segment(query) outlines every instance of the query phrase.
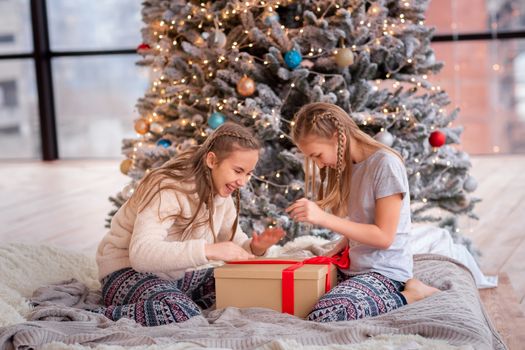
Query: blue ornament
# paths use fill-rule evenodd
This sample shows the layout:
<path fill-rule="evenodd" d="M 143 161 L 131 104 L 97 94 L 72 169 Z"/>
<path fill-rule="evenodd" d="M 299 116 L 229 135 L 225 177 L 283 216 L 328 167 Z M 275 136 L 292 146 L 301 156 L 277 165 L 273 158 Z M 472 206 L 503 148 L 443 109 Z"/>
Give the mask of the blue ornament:
<path fill-rule="evenodd" d="M 290 69 L 294 69 L 298 66 L 299 66 L 302 61 L 302 57 L 300 52 L 296 50 L 290 50 L 285 53 L 284 59 L 286 64 Z"/>
<path fill-rule="evenodd" d="M 160 147 L 169 148 L 167 147 L 171 146 L 172 142 L 170 140 L 166 139 L 159 139 L 156 144 L 158 145 L 156 146 L 162 146 Z"/>
<path fill-rule="evenodd" d="M 212 129 L 216 129 L 217 128 L 224 123 L 226 118 L 225 117 L 222 113 L 218 112 L 213 112 L 208 119 L 208 124 Z"/>

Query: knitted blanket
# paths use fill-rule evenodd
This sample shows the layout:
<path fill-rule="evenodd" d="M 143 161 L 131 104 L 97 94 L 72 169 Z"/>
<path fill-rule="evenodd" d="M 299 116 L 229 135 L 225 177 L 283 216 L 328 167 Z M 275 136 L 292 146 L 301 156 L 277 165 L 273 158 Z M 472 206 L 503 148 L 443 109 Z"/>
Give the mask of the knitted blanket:
<path fill-rule="evenodd" d="M 289 315 L 261 308 L 249 308 L 245 309 L 229 308 L 214 311 L 179 324 L 148 328 L 140 326 L 130 320 L 124 319 L 114 322 L 103 317 L 87 311 L 94 300 L 88 288 L 71 281 L 53 289 L 43 290 L 39 297 L 43 303 L 26 315 L 27 321 L 0 328 L 0 349 L 25 348 L 39 348 L 52 342 L 93 346 L 103 344 L 126 346 L 168 346 L 178 342 L 190 343 L 197 347 L 208 347 L 232 349 L 255 349 L 278 340 L 297 344 L 296 348 L 319 348 L 334 344 L 345 344 L 360 343 L 375 337 L 398 337 L 402 335 L 418 335 L 427 339 L 440 340 L 449 348 L 474 349 L 507 349 L 483 310 L 472 275 L 465 267 L 454 260 L 439 255 L 423 254 L 414 256 L 414 273 L 417 278 L 442 290 L 428 298 L 380 316 L 362 320 L 328 323 L 309 322 Z"/>

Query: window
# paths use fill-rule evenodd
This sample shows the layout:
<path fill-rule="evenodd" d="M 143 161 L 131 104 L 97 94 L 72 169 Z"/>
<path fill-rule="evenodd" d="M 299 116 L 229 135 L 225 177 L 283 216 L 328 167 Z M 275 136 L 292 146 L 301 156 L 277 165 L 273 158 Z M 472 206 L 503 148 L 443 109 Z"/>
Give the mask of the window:
<path fill-rule="evenodd" d="M 31 52 L 32 48 L 31 20 L 29 4 L 29 0 L 5 0 L 0 2 L 0 54 L 9 53 Z"/>
<path fill-rule="evenodd" d="M 103 2 L 90 0 L 47 0 L 51 49 L 54 51 L 120 49 L 137 47 L 141 42 L 140 29 L 142 25 L 141 18 L 142 1 L 132 0 L 104 0 Z"/>
<path fill-rule="evenodd" d="M 54 154 L 54 145 L 58 143 L 60 156 L 68 158 L 81 157 L 120 157 L 121 138 L 134 135 L 132 121 L 138 115 L 134 108 L 137 98 L 143 96 L 148 84 L 149 70 L 133 64 L 139 59 L 134 50 L 140 42 L 142 0 L 106 0 L 102 2 L 89 0 L 0 0 L 0 158 L 37 158 L 44 154 Z M 426 24 L 437 28 L 434 46 L 437 59 L 445 62 L 445 69 L 431 79 L 447 91 L 451 99 L 451 108 L 461 107 L 457 124 L 465 127 L 461 147 L 470 154 L 525 152 L 525 58 L 525 0 L 435 0 L 429 2 Z M 47 13 L 48 27 L 43 30 L 36 29 L 36 35 L 49 35 L 49 47 L 44 48 L 44 57 L 34 54 L 30 11 L 38 19 L 44 19 L 43 3 Z M 40 73 L 42 64 L 50 62 L 52 77 Z M 53 92 L 54 101 L 47 97 L 39 100 L 37 91 Z M 41 147 L 40 134 L 46 135 Z M 35 74 L 35 58 L 38 69 Z"/>
<path fill-rule="evenodd" d="M 463 33 L 500 32 L 525 29 L 525 2 L 521 0 L 470 0 L 466 1 L 458 0 L 440 0 L 430 2 L 427 12 L 427 18 L 426 25 L 435 26 L 437 34 Z"/>
<path fill-rule="evenodd" d="M 135 137 L 132 121 L 139 115 L 133 110 L 136 100 L 143 95 L 148 86 L 148 68 L 133 65 L 137 58 L 133 55 L 112 55 L 107 56 L 67 57 L 56 58 L 53 63 L 58 139 L 61 158 L 69 158 L 88 157 L 92 158 L 117 157 L 121 156 L 121 142 L 124 137 Z"/>
<path fill-rule="evenodd" d="M 0 81 L 0 108 L 13 108 L 18 106 L 17 85 L 17 80 L 7 80 L 5 81 Z"/>
<path fill-rule="evenodd" d="M 486 40 L 467 40 L 436 42 L 432 44 L 437 60 L 444 62 L 445 66 L 441 72 L 431 78 L 433 82 L 440 85 L 448 94 L 451 100 L 450 109 L 460 107 L 459 117 L 454 124 L 464 126 L 460 147 L 471 154 L 506 153 L 518 153 L 525 152 L 525 73 L 525 39 Z M 519 1 L 509 0 L 505 1 L 481 0 L 466 1 L 454 0 L 448 0 L 441 2 L 434 1 L 429 5 L 427 24 L 436 26 L 438 33 L 448 34 L 453 33 L 457 36 L 474 32 L 489 33 L 489 37 L 505 30 L 523 29 L 525 21 L 525 4 Z"/>
<path fill-rule="evenodd" d="M 34 66 L 31 60 L 4 60 L 0 61 L 0 158 L 6 159 L 7 158 L 15 159 L 24 158 L 39 158 L 40 154 L 40 138 L 37 105 L 37 96 L 35 86 Z"/>

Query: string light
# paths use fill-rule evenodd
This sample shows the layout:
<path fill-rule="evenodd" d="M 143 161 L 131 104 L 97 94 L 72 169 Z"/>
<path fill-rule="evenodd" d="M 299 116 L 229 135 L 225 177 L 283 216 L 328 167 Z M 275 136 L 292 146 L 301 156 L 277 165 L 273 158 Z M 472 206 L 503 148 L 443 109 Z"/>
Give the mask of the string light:
<path fill-rule="evenodd" d="M 235 3 L 234 8 L 230 7 L 223 12 L 222 14 L 227 16 L 238 13 L 246 12 L 254 7 L 263 7 L 272 12 L 272 1 L 241 1 Z M 205 3 L 201 3 L 196 13 L 194 8 L 193 11 L 193 15 L 186 15 L 188 20 L 195 18 L 194 26 L 198 23 L 197 19 L 202 21 L 197 25 L 200 30 L 203 26 L 202 19 L 207 18 L 209 21 L 213 19 L 212 15 L 207 12 Z M 251 48 L 255 45 L 251 42 L 247 43 L 246 37 L 236 37 L 237 40 L 233 42 L 231 48 L 237 50 L 247 47 Z M 388 32 L 388 26 L 395 27 L 395 23 L 390 24 L 385 18 L 382 23 L 378 23 L 378 31 L 384 35 L 394 34 L 392 31 Z M 333 54 L 330 52 L 323 52 L 322 48 L 312 48 L 308 56 L 313 57 L 316 53 L 323 54 Z M 293 189 L 301 189 L 296 186 L 274 184 L 285 189 L 285 193 L 288 193 L 289 186 Z M 314 72 L 310 72 L 310 74 L 320 74 L 318 81 L 322 86 L 325 82 L 324 75 Z M 219 104 L 217 108 L 220 110 L 228 107 L 226 100 L 223 100 L 223 104 Z M 380 12 L 381 8 L 379 5 L 371 9 L 372 13 L 376 14 Z M 359 50 L 370 52 L 370 48 L 365 45 L 360 45 Z M 222 63 L 227 61 L 226 57 L 222 56 L 217 59 L 217 63 Z M 281 121 L 285 122 L 293 126 L 294 122 L 281 117 Z M 289 136 L 282 130 L 280 135 L 279 133 L 279 138 L 282 139 Z M 254 60 L 260 60 L 262 64 L 266 65 L 270 64 L 267 60 L 263 60 L 255 57 Z M 363 122 L 366 125 L 373 122 L 372 118 L 370 117 Z M 240 110 L 231 108 L 231 112 L 234 114 L 240 114 Z M 168 38 L 165 33 L 159 34 L 159 39 Z M 208 59 L 204 59 L 201 64 L 207 65 L 211 62 Z M 216 19 L 215 18 L 216 26 L 223 26 L 222 22 Z M 241 58 L 238 56 L 234 58 L 228 55 L 228 59 L 233 58 L 237 63 Z M 258 118 L 257 112 L 254 111 L 252 115 L 253 120 Z M 213 72 L 205 73 L 205 77 L 213 77 Z M 391 113 L 388 108 L 383 108 L 383 112 L 386 114 Z M 353 51 L 357 51 L 358 49 L 357 45 L 352 45 L 351 47 Z M 153 84 L 156 88 L 161 86 L 161 82 L 156 82 Z M 404 22 L 405 15 L 400 13 L 399 18 Z M 295 16 L 294 21 L 301 21 L 301 16 Z M 296 81 L 290 83 L 290 88 L 295 88 Z M 340 5 L 336 4 L 332 4 L 329 6 L 333 6 L 339 10 Z M 400 83 L 396 81 L 393 86 L 396 88 L 400 86 Z M 275 173 L 275 178 L 281 178 L 281 173 Z M 407 7 L 411 6 L 409 2 L 405 0 L 404 5 Z M 344 89 L 339 89 L 337 90 L 342 95 L 346 90 Z M 177 40 L 175 38 L 172 42 L 174 46 L 178 44 Z M 373 24 L 367 21 L 366 26 L 370 28 Z M 187 82 L 185 78 L 180 80 L 183 85 Z M 206 98 L 206 103 L 211 105 L 210 98 Z M 242 32 L 246 35 L 250 34 L 247 29 Z M 275 185 L 269 182 L 266 182 L 266 188 L 270 185 Z M 320 6 L 318 6 L 316 11 L 321 12 L 322 10 Z M 381 43 L 379 39 L 376 39 L 376 44 L 380 45 Z M 182 125 L 186 125 L 188 122 L 185 118 Z M 301 34 L 305 31 L 301 28 L 298 32 Z M 373 86 L 375 92 L 379 89 L 377 86 Z M 262 124 L 266 126 L 272 125 L 268 122 Z M 203 130 L 201 133 L 203 137 L 207 135 Z M 197 75 L 192 75 L 193 80 L 197 79 Z M 157 49 L 162 50 L 161 46 L 157 44 Z M 387 73 L 386 78 L 390 79 L 390 73 Z M 412 77 L 411 81 L 416 84 L 416 80 Z M 379 85 L 381 81 L 377 80 L 375 85 Z M 190 92 L 187 88 L 184 93 L 189 94 Z M 361 21 L 360 24 L 365 26 L 365 21 Z M 412 64 L 412 59 L 408 59 L 407 62 Z M 248 63 L 253 64 L 254 61 L 250 59 Z M 165 93 L 165 89 L 161 89 L 161 94 Z M 396 115 L 392 112 L 392 116 L 395 120 Z M 173 84 L 178 86 L 178 82 L 174 81 Z M 211 61 L 213 67 L 216 60 Z M 423 79 L 427 79 L 427 75 L 423 75 Z M 417 86 L 421 86 L 421 82 L 417 82 Z M 281 29 L 286 29 L 285 26 L 281 25 Z M 193 121 L 190 125 L 197 126 Z M 174 19 L 171 23 L 174 25 L 176 23 Z M 275 6 L 276 9 L 280 3 L 280 1 Z M 161 99 L 158 101 L 166 101 L 168 100 Z M 161 27 L 165 24 L 161 21 Z M 185 23 L 181 21 L 181 25 L 185 25 Z M 238 104 L 238 108 L 242 107 L 242 105 Z M 386 130 L 382 126 L 381 131 Z M 349 8 L 350 12 L 355 9 Z M 432 86 L 433 92 L 436 88 Z M 405 117 L 407 121 L 411 118 Z M 204 21 L 204 25 L 206 25 L 207 21 Z M 182 95 L 178 95 L 180 100 Z M 282 102 L 284 106 L 284 102 L 288 96 Z M 197 99 L 194 103 L 199 103 Z M 188 64 L 192 65 L 191 60 Z M 212 70 L 211 66 L 207 69 Z M 287 90 L 289 94 L 291 89 Z M 155 36 L 159 33 L 155 32 Z M 217 70 L 214 66 L 213 70 Z M 345 88 L 347 88 L 344 80 Z M 385 30 L 380 30 L 381 27 Z M 442 88 L 438 87 L 439 91 Z M 415 161 L 417 164 L 418 160 Z M 418 171 L 418 176 L 420 175 Z"/>

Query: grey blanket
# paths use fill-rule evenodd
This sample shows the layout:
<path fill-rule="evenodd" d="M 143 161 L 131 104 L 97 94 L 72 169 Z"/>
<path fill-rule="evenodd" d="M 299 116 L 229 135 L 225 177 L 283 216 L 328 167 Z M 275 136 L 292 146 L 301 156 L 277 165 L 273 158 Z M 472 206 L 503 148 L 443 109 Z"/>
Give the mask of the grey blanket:
<path fill-rule="evenodd" d="M 237 309 L 231 308 L 216 310 L 202 316 L 195 317 L 183 323 L 149 328 L 141 326 L 126 318 L 115 322 L 89 311 L 98 298 L 77 282 L 71 280 L 61 286 L 51 286 L 36 294 L 34 300 L 39 304 L 29 317 L 29 322 L 6 327 L 0 329 L 0 349 L 36 347 L 54 341 L 70 344 L 74 343 L 88 345 L 105 344 L 129 346 L 134 345 L 165 344 L 180 341 L 192 342 L 203 346 L 239 349 L 251 349 L 276 339 L 294 340 L 300 344 L 307 345 L 347 344 L 360 342 L 381 334 L 418 334 L 424 337 L 444 340 L 453 345 L 470 345 L 477 349 L 507 349 L 487 317 L 483 308 L 473 279 L 469 271 L 454 260 L 438 255 L 423 254 L 414 256 L 414 271 L 417 278 L 442 290 L 428 298 L 380 316 L 362 320 L 328 323 L 315 323 L 266 309 L 258 308 Z"/>

